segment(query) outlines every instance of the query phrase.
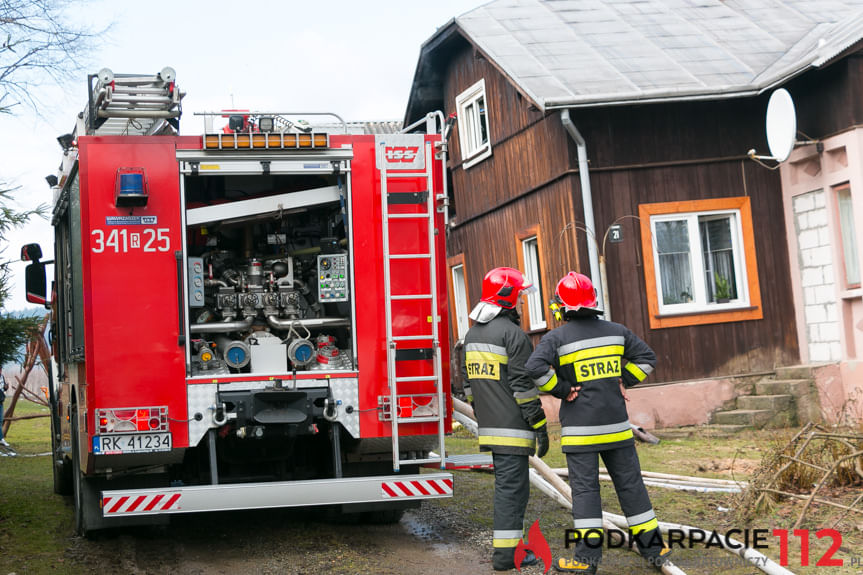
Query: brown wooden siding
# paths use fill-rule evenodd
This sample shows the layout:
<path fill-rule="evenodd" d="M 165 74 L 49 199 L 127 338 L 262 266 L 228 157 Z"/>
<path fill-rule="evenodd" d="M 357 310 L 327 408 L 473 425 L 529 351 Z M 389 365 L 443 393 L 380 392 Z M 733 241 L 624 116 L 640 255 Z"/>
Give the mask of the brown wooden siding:
<path fill-rule="evenodd" d="M 591 183 L 595 200 L 595 217 L 598 229 L 604 229 L 620 216 L 638 213 L 638 204 L 749 195 L 751 201 L 759 283 L 761 288 L 764 319 L 750 321 L 650 330 L 639 224 L 633 219 L 622 220 L 625 242 L 606 245 L 608 288 L 613 320 L 624 323 L 648 342 L 658 354 L 659 362 L 655 377 L 659 381 L 674 381 L 704 376 L 767 371 L 778 365 L 794 364 L 799 358 L 796 336 L 784 226 L 781 190 L 777 175 L 745 159 L 711 164 L 600 172 L 592 176 Z"/>
<path fill-rule="evenodd" d="M 638 214 L 638 204 L 722 197 L 750 196 L 764 320 L 650 330 L 648 321 L 639 225 L 633 218 L 621 220 L 626 241 L 607 245 L 609 290 L 613 319 L 629 326 L 656 350 L 660 362 L 653 381 L 671 381 L 767 370 L 799 361 L 779 176 L 744 157 L 750 147 L 767 153 L 764 119 L 768 95 L 756 98 L 573 110 L 572 119 L 587 141 L 596 224 L 600 240 L 607 226 L 621 216 Z M 472 49 L 465 49 L 450 59 L 444 72 L 446 112 L 452 113 L 456 95 L 483 77 L 486 83 L 492 156 L 467 170 L 461 169 L 457 130 L 450 139 L 452 183 L 458 214 L 448 236 L 448 254 L 464 253 L 470 305 L 479 299 L 483 274 L 493 267 L 518 265 L 516 233 L 536 223 L 541 229 L 545 249 L 542 279 L 548 296 L 559 278 L 570 268 L 589 273 L 585 235 L 582 231 L 560 233 L 568 223 L 584 221 L 575 146 L 564 131 L 557 111 L 542 117 L 489 62 L 475 57 Z"/>
<path fill-rule="evenodd" d="M 486 106 L 488 111 L 490 135 L 493 151 L 497 143 L 519 132 L 531 124 L 542 119 L 543 115 L 537 109 L 531 109 L 529 103 L 496 68 L 469 45 L 465 46 L 450 58 L 444 84 L 444 101 L 447 114 L 455 112 L 455 98 L 462 92 L 480 80 L 485 78 L 486 86 Z M 450 148 L 450 160 L 452 165 L 459 165 L 461 161 L 461 152 L 458 140 L 458 122 L 451 133 Z"/>
<path fill-rule="evenodd" d="M 468 47 L 459 52 L 451 61 L 450 74 L 445 82 L 446 114 L 455 112 L 455 100 L 458 94 L 481 79 L 485 79 L 492 156 L 466 170 L 461 167 L 461 154 L 459 142 L 459 124 L 455 125 L 449 141 L 451 175 L 458 221 L 463 221 L 484 213 L 525 191 L 542 186 L 566 170 L 566 157 L 559 153 L 551 154 L 546 150 L 551 140 L 565 146 L 564 134 L 559 122 L 555 123 L 538 112 L 529 110 L 529 104 L 487 60 L 475 56 L 473 49 Z M 507 170 L 498 169 L 502 164 Z"/>
<path fill-rule="evenodd" d="M 448 250 L 450 254 L 465 253 L 465 266 L 471 307 L 480 299 L 482 280 L 487 271 L 496 267 L 518 267 L 517 243 L 514 237 L 521 231 L 536 224 L 542 236 L 545 250 L 544 259 L 547 269 L 541 269 L 545 305 L 564 269 L 579 268 L 576 243 L 581 240 L 581 234 L 568 232 L 561 237 L 560 231 L 572 220 L 571 182 L 567 179 L 554 183 L 522 198 L 501 209 L 451 230 L 448 236 Z"/>
<path fill-rule="evenodd" d="M 863 100 L 860 95 L 863 84 L 863 53 L 858 52 L 823 69 L 812 71 L 790 82 L 786 87 L 794 100 L 797 116 L 799 132 L 813 139 L 824 138 L 846 129 L 851 126 L 863 124 Z"/>

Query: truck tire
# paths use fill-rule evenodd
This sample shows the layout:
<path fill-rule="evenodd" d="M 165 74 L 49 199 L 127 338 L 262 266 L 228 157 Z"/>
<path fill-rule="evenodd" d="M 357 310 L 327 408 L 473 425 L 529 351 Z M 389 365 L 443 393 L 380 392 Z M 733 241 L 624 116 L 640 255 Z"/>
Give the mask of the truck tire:
<path fill-rule="evenodd" d="M 60 431 L 57 427 L 56 422 L 56 418 L 52 412 L 51 419 L 52 455 L 51 461 L 53 472 L 53 485 L 54 493 L 60 495 L 73 495 L 73 483 L 72 462 L 65 455 L 62 450 L 60 438 Z"/>
<path fill-rule="evenodd" d="M 405 511 L 405 508 L 397 508 L 395 509 L 390 509 L 367 512 L 363 518 L 365 523 L 373 525 L 385 525 L 398 523 L 401 519 Z"/>
<path fill-rule="evenodd" d="M 80 467 L 80 456 L 81 452 L 77 407 L 73 407 L 71 416 L 72 432 L 72 473 L 73 485 L 74 519 L 75 530 L 78 535 L 89 537 L 93 535 L 94 530 L 100 528 L 101 518 L 99 512 L 99 506 L 98 495 L 89 478 L 85 477 Z"/>

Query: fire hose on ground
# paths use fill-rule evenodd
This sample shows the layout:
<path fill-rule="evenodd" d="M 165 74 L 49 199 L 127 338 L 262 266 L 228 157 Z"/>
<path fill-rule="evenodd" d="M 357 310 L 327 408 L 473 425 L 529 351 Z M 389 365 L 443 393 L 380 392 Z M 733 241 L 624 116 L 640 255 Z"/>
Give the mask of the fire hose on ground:
<path fill-rule="evenodd" d="M 641 471 L 646 486 L 707 493 L 715 492 L 720 493 L 740 493 L 748 484 L 742 481 L 685 476 L 653 472 Z M 456 412 L 456 419 L 473 434 L 477 435 L 476 423 L 466 415 Z M 611 480 L 605 468 L 599 467 L 599 479 L 605 481 Z M 566 468 L 554 468 L 553 473 L 566 478 L 568 472 Z"/>
<path fill-rule="evenodd" d="M 571 492 L 567 483 L 563 481 L 559 475 L 539 458 L 531 455 L 529 462 L 533 468 L 530 474 L 531 484 L 566 508 L 571 509 Z M 794 575 L 794 573 L 774 562 L 761 553 L 727 537 L 722 547 L 725 551 L 739 556 L 768 575 Z M 464 402 L 454 397 L 452 398 L 455 418 L 473 434 L 478 436 L 478 430 L 472 407 Z M 663 522 L 659 522 L 659 530 L 666 535 L 670 529 L 682 532 L 688 536 L 695 531 L 707 534 L 708 539 L 713 537 L 722 542 L 722 537 L 712 530 L 708 532 L 691 526 Z M 603 511 L 603 528 L 612 535 L 628 528 L 625 517 Z M 669 562 L 662 566 L 662 572 L 667 575 L 687 575 L 681 569 Z"/>

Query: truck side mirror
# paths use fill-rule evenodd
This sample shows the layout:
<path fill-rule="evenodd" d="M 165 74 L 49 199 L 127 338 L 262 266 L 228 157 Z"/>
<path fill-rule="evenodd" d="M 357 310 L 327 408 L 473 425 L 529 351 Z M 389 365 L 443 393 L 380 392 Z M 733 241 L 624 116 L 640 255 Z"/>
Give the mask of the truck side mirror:
<path fill-rule="evenodd" d="M 42 255 L 41 246 L 37 243 L 25 244 L 27 245 L 22 246 L 21 251 L 21 260 L 24 261 L 38 262 Z"/>
<path fill-rule="evenodd" d="M 26 300 L 31 303 L 44 305 L 47 307 L 49 303 L 46 297 L 46 277 L 45 264 L 41 262 L 35 261 L 26 267 L 25 272 L 25 280 Z"/>

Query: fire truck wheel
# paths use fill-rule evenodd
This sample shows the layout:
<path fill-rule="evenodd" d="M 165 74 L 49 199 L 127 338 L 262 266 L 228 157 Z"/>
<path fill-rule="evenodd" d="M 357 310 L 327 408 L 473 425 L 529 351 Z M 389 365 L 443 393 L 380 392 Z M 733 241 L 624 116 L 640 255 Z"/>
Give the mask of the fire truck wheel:
<path fill-rule="evenodd" d="M 56 427 L 55 418 L 52 413 L 51 422 L 52 448 L 52 453 L 53 457 L 51 459 L 53 471 L 54 489 L 54 493 L 60 495 L 73 495 L 73 484 L 72 463 L 66 455 L 62 451 L 59 438 L 61 432 Z"/>
<path fill-rule="evenodd" d="M 72 457 L 73 469 L 72 469 L 75 530 L 77 534 L 87 537 L 92 536 L 94 528 L 96 528 L 99 520 L 97 494 L 90 481 L 83 474 L 80 467 L 80 457 L 81 450 L 79 432 L 77 406 L 72 408 L 71 420 L 72 428 Z"/>

